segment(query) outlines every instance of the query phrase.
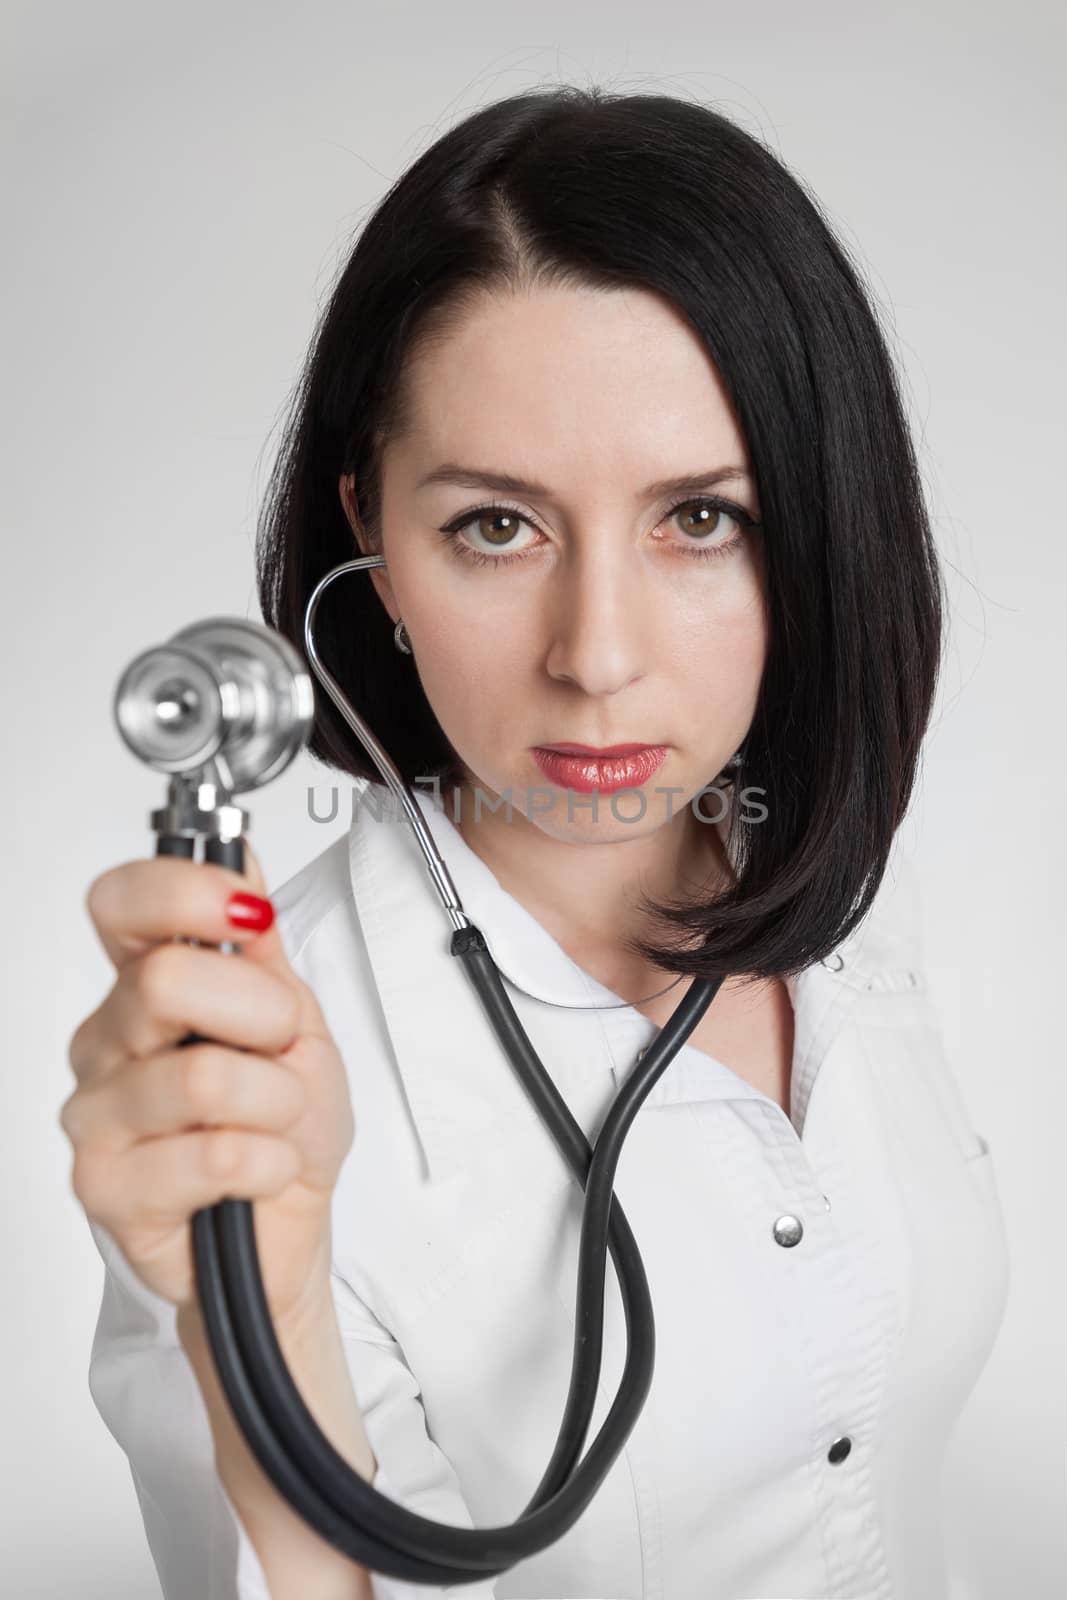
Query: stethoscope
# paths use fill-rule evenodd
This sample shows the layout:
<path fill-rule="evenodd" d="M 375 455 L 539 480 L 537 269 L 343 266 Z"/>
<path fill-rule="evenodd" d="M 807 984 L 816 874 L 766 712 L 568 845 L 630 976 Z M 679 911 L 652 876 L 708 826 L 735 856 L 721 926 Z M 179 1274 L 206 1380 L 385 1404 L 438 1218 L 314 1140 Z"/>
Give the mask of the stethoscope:
<path fill-rule="evenodd" d="M 672 1016 L 638 1058 L 591 1148 L 519 1022 L 483 935 L 469 919 L 416 799 L 378 739 L 351 705 L 314 647 L 313 624 L 322 593 L 338 576 L 386 564 L 383 555 L 370 555 L 339 563 L 318 582 L 305 609 L 304 646 L 314 674 L 374 762 L 411 827 L 452 929 L 449 952 L 459 959 L 516 1074 L 586 1195 L 580 1235 L 574 1348 L 570 1384 L 556 1447 L 534 1495 L 513 1525 L 466 1529 L 424 1518 L 371 1487 L 332 1446 L 301 1399 L 274 1333 L 258 1260 L 252 1202 L 229 1198 L 193 1214 L 191 1225 L 199 1299 L 212 1353 L 226 1398 L 251 1451 L 288 1503 L 333 1546 L 372 1571 L 427 1585 L 469 1583 L 497 1575 L 562 1538 L 591 1502 L 637 1421 L 651 1387 L 655 1353 L 654 1320 L 646 1273 L 612 1184 L 624 1139 L 642 1103 L 704 1015 L 723 980 L 693 980 Z M 182 629 L 165 644 L 142 652 L 127 666 L 115 690 L 114 715 L 124 742 L 143 762 L 170 775 L 166 805 L 150 814 L 159 854 L 195 858 L 198 837 L 204 840 L 202 859 L 242 872 L 248 815 L 233 799 L 283 772 L 309 739 L 314 719 L 314 688 L 296 648 L 274 630 L 248 620 L 217 617 Z M 611 1250 L 626 1319 L 627 1353 L 619 1390 L 602 1427 L 579 1461 L 595 1404 L 601 1368 L 606 1251 Z"/>

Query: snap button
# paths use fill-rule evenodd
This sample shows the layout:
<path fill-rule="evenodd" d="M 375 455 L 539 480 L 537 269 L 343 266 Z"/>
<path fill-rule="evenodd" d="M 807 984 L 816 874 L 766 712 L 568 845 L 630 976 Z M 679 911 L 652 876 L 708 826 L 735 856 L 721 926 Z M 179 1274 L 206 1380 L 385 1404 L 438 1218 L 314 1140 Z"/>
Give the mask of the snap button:
<path fill-rule="evenodd" d="M 830 1463 L 837 1464 L 845 1459 L 850 1453 L 852 1446 L 850 1438 L 846 1436 L 841 1436 L 833 1442 L 828 1452 L 827 1458 Z"/>
<path fill-rule="evenodd" d="M 773 1235 L 776 1242 L 783 1247 L 793 1247 L 799 1242 L 803 1235 L 803 1224 L 798 1218 L 790 1214 L 786 1214 L 779 1217 L 773 1225 Z"/>

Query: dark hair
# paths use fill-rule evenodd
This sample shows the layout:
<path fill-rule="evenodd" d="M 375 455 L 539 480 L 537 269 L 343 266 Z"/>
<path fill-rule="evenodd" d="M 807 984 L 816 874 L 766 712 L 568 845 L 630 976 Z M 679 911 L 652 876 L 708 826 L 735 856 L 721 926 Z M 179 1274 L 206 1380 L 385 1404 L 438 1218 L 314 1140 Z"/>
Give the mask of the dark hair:
<path fill-rule="evenodd" d="M 622 95 L 566 85 L 509 97 L 478 110 L 445 134 L 400 177 L 367 221 L 319 322 L 270 481 L 257 543 L 258 590 L 264 619 L 303 651 L 303 615 L 312 587 L 332 566 L 359 553 L 337 491 L 340 475 L 353 472 L 370 548 L 380 549 L 381 449 L 409 423 L 404 379 L 408 361 L 481 294 L 536 284 L 645 289 L 663 296 L 685 315 L 710 355 L 737 412 L 760 501 L 769 626 L 768 658 L 734 790 L 755 786 L 767 796 L 767 819 L 747 826 L 735 804 L 730 844 L 737 882 L 713 900 L 644 901 L 644 910 L 666 930 L 665 942 L 631 941 L 629 948 L 669 972 L 784 977 L 829 954 L 865 915 L 884 875 L 894 836 L 907 811 L 940 668 L 944 600 L 941 576 L 894 367 L 861 276 L 803 184 L 760 141 L 709 107 L 659 94 Z M 413 659 L 394 650 L 391 622 L 369 576 L 340 581 L 323 596 L 316 628 L 321 654 L 409 783 L 436 774 L 447 784 L 458 775 L 456 756 L 422 691 Z M 380 775 L 333 706 L 321 696 L 310 752 L 334 768 L 381 783 Z"/>

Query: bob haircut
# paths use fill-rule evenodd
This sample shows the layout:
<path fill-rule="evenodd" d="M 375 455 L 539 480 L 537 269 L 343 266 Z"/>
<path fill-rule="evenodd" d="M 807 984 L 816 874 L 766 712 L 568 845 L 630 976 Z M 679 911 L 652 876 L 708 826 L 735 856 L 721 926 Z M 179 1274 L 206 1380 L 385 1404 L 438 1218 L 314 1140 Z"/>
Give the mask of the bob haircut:
<path fill-rule="evenodd" d="M 761 508 L 769 626 L 768 657 L 732 794 L 756 790 L 767 815 L 757 826 L 731 804 L 728 844 L 736 881 L 712 900 L 643 901 L 642 911 L 665 929 L 663 941 L 627 940 L 627 948 L 664 970 L 696 977 L 784 977 L 828 956 L 864 917 L 886 870 L 895 833 L 907 810 L 941 665 L 944 591 L 893 363 L 859 273 L 806 189 L 762 143 L 715 110 L 663 94 L 622 95 L 565 85 L 504 98 L 466 117 L 413 162 L 369 217 L 324 309 L 293 395 L 257 534 L 257 579 L 262 616 L 303 653 L 303 615 L 313 587 L 329 568 L 359 553 L 339 497 L 338 478 L 353 473 L 370 550 L 381 550 L 381 451 L 409 426 L 406 364 L 483 296 L 541 285 L 641 289 L 663 296 L 685 315 L 721 375 L 746 441 Z M 390 619 L 370 579 L 332 587 L 320 606 L 318 641 L 324 660 L 390 753 L 406 782 L 458 779 L 457 757 L 422 691 L 413 659 L 394 650 Z M 336 769 L 381 785 L 382 778 L 333 706 L 321 698 L 309 753 Z"/>

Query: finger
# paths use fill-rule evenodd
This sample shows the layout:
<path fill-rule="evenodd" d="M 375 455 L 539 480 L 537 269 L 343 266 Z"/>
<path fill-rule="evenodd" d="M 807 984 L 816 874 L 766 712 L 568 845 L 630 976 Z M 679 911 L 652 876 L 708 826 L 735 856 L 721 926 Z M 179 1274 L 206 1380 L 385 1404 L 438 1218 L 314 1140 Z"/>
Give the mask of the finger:
<path fill-rule="evenodd" d="M 244 952 L 259 944 L 257 960 L 279 966 L 287 963 L 281 938 L 273 923 L 264 933 L 229 920 L 227 904 L 235 893 L 270 899 L 257 858 L 246 845 L 244 874 L 218 864 L 165 856 L 126 862 L 104 872 L 93 881 L 86 894 L 86 909 L 107 955 L 117 970 L 156 944 L 177 939 L 197 939 L 201 944 L 238 943 Z"/>
<path fill-rule="evenodd" d="M 64 1107 L 62 1123 L 73 1143 L 92 1138 L 118 1155 L 140 1140 L 203 1127 L 230 1126 L 266 1133 L 281 1133 L 298 1122 L 307 1109 L 307 1088 L 296 1073 L 269 1058 L 207 1042 L 153 1055 L 148 1061 L 128 1061 L 109 1075 L 87 1084 Z"/>
<path fill-rule="evenodd" d="M 79 1169 L 79 1199 L 102 1225 L 115 1233 L 132 1226 L 179 1226 L 197 1210 L 216 1204 L 222 1198 L 254 1199 L 278 1193 L 298 1178 L 302 1161 L 293 1144 L 283 1137 L 222 1127 L 139 1141 L 124 1154 L 105 1164 L 97 1161 L 90 1170 L 84 1161 Z"/>
<path fill-rule="evenodd" d="M 243 955 L 167 942 L 146 950 L 137 960 L 124 964 L 103 1004 L 80 1025 L 70 1044 L 70 1062 L 79 1082 L 110 1074 L 129 1058 L 140 1062 L 179 1043 L 190 1032 L 223 1044 L 269 1056 L 281 1055 L 299 1037 L 302 1008 L 296 980 L 253 965 Z"/>
<path fill-rule="evenodd" d="M 88 1082 L 92 1077 L 105 1075 L 116 1068 L 125 1059 L 123 1050 L 110 1035 L 106 1019 L 101 1015 L 109 997 L 97 1009 L 82 1020 L 69 1040 L 68 1049 L 68 1062 L 79 1085 Z"/>

